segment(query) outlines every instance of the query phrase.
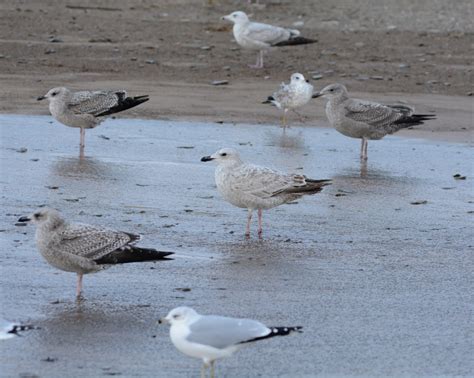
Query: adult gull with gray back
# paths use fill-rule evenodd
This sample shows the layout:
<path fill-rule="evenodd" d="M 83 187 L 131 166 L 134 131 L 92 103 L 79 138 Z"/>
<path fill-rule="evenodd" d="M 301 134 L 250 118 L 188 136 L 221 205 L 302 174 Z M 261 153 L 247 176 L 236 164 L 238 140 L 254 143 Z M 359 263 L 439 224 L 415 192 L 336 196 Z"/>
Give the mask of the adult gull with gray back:
<path fill-rule="evenodd" d="M 344 135 L 354 138 L 362 139 L 361 146 L 360 158 L 367 161 L 367 152 L 368 140 L 377 140 L 382 139 L 385 135 L 394 133 L 399 130 L 408 127 L 422 124 L 426 121 L 436 117 L 432 114 L 414 114 L 414 109 L 408 106 L 402 105 L 383 105 L 379 103 L 350 98 L 345 85 L 335 83 L 327 86 L 318 93 L 313 95 L 314 98 L 321 96 L 328 99 L 326 106 L 326 115 L 331 125 L 338 131 Z"/>
<path fill-rule="evenodd" d="M 250 236 L 250 227 L 253 211 L 258 210 L 258 235 L 262 236 L 262 215 L 263 211 L 295 200 L 306 194 L 314 194 L 320 192 L 323 187 L 330 184 L 330 180 L 314 180 L 299 174 L 286 174 L 268 168 L 246 163 L 241 160 L 238 152 L 231 148 L 223 148 L 212 155 L 203 157 L 200 161 L 216 161 L 218 165 L 215 171 L 215 181 L 219 192 L 225 200 L 238 207 L 248 209 L 248 217 L 246 231 L 246 237 Z"/>
<path fill-rule="evenodd" d="M 228 15 L 222 17 L 222 19 L 233 23 L 233 34 L 236 41 L 243 49 L 258 50 L 257 60 L 255 65 L 249 67 L 256 68 L 263 68 L 263 53 L 273 47 L 277 47 L 315 43 L 317 41 L 300 36 L 301 33 L 297 30 L 284 28 L 267 24 L 254 22 L 250 21 L 246 13 L 240 11 L 236 11 Z"/>
<path fill-rule="evenodd" d="M 155 249 L 139 247 L 135 245 L 142 237 L 139 235 L 86 224 L 73 223 L 67 222 L 58 211 L 50 208 L 41 208 L 31 215 L 21 217 L 18 222 L 31 222 L 36 224 L 36 243 L 40 253 L 51 266 L 64 271 L 76 273 L 78 278 L 76 296 L 81 299 L 82 287 L 82 279 L 84 274 L 94 273 L 105 269 L 117 264 L 161 260 L 167 260 L 166 256 L 171 255 L 173 252 L 162 252 Z"/>
<path fill-rule="evenodd" d="M 80 147 L 81 155 L 83 154 L 85 143 L 85 129 L 96 128 L 105 118 L 103 117 L 129 109 L 149 100 L 148 95 L 129 97 L 126 91 L 122 90 L 118 91 L 82 91 L 74 92 L 64 87 L 58 87 L 49 90 L 44 96 L 38 97 L 38 101 L 45 99 L 49 99 L 49 108 L 50 112 L 55 119 L 66 126 L 80 128 Z"/>
<path fill-rule="evenodd" d="M 302 327 L 268 327 L 256 320 L 226 317 L 214 315 L 200 315 L 194 309 L 187 307 L 179 307 L 170 311 L 166 317 L 160 319 L 160 323 L 170 323 L 170 339 L 178 350 L 189 356 L 202 359 L 203 364 L 200 376 L 204 377 L 206 368 L 211 366 L 211 377 L 214 377 L 214 364 L 215 360 L 228 357 L 245 345 L 277 336 L 286 336 L 293 332 L 301 332 Z"/>
<path fill-rule="evenodd" d="M 290 84 L 281 83 L 280 88 L 270 96 L 262 103 L 266 104 L 269 103 L 274 105 L 279 109 L 283 110 L 282 123 L 284 129 L 287 125 L 286 120 L 286 114 L 290 109 L 296 113 L 296 109 L 305 105 L 312 99 L 314 88 L 302 74 L 298 73 L 291 74 Z"/>

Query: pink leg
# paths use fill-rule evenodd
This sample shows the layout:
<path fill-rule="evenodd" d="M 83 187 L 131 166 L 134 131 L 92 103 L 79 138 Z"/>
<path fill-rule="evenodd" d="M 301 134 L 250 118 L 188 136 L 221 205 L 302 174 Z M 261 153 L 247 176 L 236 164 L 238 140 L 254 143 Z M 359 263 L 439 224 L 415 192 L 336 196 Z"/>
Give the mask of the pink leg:
<path fill-rule="evenodd" d="M 250 68 L 254 68 L 258 69 L 263 68 L 263 55 L 264 51 L 262 50 L 261 49 L 257 55 L 256 65 L 249 65 Z"/>
<path fill-rule="evenodd" d="M 366 138 L 362 138 L 361 143 L 360 159 L 363 160 L 367 160 L 367 146 L 368 142 Z"/>
<path fill-rule="evenodd" d="M 246 234 L 245 232 L 246 237 L 250 237 L 250 228 L 252 217 L 253 210 L 252 209 L 248 209 L 248 215 L 247 219 Z"/>
<path fill-rule="evenodd" d="M 259 237 L 261 237 L 263 232 L 262 223 L 262 219 L 263 211 L 262 209 L 258 209 L 258 233 Z"/>
<path fill-rule="evenodd" d="M 368 141 L 366 138 L 365 142 L 364 151 L 364 160 L 367 160 L 368 158 Z"/>
<path fill-rule="evenodd" d="M 80 156 L 81 158 L 84 157 L 85 138 L 85 130 L 84 128 L 80 128 Z"/>
<path fill-rule="evenodd" d="M 76 297 L 77 299 L 81 299 L 82 297 L 82 284 L 83 274 L 79 273 L 77 275 L 77 282 Z"/>

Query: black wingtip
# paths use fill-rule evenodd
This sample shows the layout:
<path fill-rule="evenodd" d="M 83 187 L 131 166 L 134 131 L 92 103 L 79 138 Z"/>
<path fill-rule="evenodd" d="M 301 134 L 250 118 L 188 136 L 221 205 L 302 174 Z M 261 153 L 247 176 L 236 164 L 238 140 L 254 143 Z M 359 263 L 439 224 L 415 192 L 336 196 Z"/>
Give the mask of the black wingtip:
<path fill-rule="evenodd" d="M 244 341 L 242 344 L 244 343 L 248 343 L 266 339 L 271 338 L 277 336 L 286 336 L 294 332 L 300 333 L 304 332 L 302 330 L 303 326 L 293 326 L 289 327 L 267 327 L 272 331 L 268 334 L 264 336 L 259 337 Z"/>
<path fill-rule="evenodd" d="M 142 95 L 140 96 L 130 97 L 124 98 L 120 98 L 119 103 L 115 106 L 104 112 L 96 115 L 96 117 L 100 117 L 117 113 L 126 110 L 130 109 L 139 105 L 145 102 L 149 101 L 149 95 Z"/>
<path fill-rule="evenodd" d="M 317 43 L 318 41 L 319 40 L 311 39 L 299 36 L 296 36 L 284 41 L 274 44 L 273 46 L 277 47 L 288 46 L 297 45 L 308 44 Z"/>

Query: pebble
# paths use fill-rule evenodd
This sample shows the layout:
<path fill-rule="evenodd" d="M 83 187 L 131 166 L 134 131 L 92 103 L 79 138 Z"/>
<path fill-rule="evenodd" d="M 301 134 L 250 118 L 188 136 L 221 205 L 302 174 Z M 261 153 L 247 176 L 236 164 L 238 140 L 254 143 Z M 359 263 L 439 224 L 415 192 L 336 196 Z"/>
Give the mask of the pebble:
<path fill-rule="evenodd" d="M 211 82 L 211 85 L 218 86 L 222 85 L 226 85 L 229 84 L 228 80 L 215 80 Z"/>
<path fill-rule="evenodd" d="M 51 43 L 61 43 L 64 41 L 61 38 L 52 36 L 53 37 L 50 37 L 48 41 Z"/>
<path fill-rule="evenodd" d="M 323 77 L 323 75 L 319 74 L 314 74 L 316 75 L 312 75 L 312 79 L 317 80 L 322 79 Z"/>
<path fill-rule="evenodd" d="M 151 59 L 149 59 L 144 62 L 147 64 L 156 64 L 155 60 Z"/>

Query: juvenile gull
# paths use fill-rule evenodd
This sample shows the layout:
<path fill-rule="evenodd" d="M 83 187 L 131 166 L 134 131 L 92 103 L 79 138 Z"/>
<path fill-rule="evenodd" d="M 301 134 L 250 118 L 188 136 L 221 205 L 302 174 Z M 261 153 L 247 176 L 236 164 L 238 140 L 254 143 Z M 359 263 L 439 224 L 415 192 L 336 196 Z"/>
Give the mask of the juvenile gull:
<path fill-rule="evenodd" d="M 286 336 L 293 332 L 301 332 L 302 327 L 268 327 L 256 320 L 233 318 L 214 315 L 200 315 L 194 309 L 187 307 L 179 307 L 170 311 L 166 317 L 160 319 L 159 323 L 170 323 L 170 339 L 178 350 L 189 356 L 202 359 L 203 363 L 200 376 L 205 377 L 205 371 L 210 365 L 211 369 L 211 377 L 214 377 L 214 364 L 215 360 L 230 356 L 240 348 L 250 343 L 278 336 Z"/>
<path fill-rule="evenodd" d="M 128 97 L 127 92 L 123 90 L 119 91 L 85 91 L 73 92 L 64 87 L 58 87 L 49 90 L 45 95 L 37 98 L 38 101 L 45 99 L 49 99 L 49 109 L 52 115 L 56 120 L 65 125 L 71 127 L 80 128 L 80 150 L 82 155 L 85 144 L 85 129 L 95 128 L 103 121 L 105 116 L 120 112 L 134 107 L 149 100 L 148 95 L 132 97 Z"/>
<path fill-rule="evenodd" d="M 94 273 L 110 267 L 111 265 L 146 261 L 164 260 L 173 252 L 163 252 L 153 249 L 134 246 L 141 239 L 140 235 L 84 224 L 67 222 L 58 211 L 50 208 L 42 208 L 31 215 L 21 217 L 18 222 L 31 222 L 37 225 L 36 234 L 36 244 L 41 254 L 50 265 L 64 271 L 77 273 L 77 286 L 76 295 L 80 299 L 82 290 L 82 279 L 84 274 Z"/>
<path fill-rule="evenodd" d="M 311 99 L 313 95 L 313 86 L 307 81 L 301 73 L 295 73 L 291 75 L 290 84 L 281 83 L 279 90 L 273 93 L 273 95 L 268 97 L 264 104 L 270 103 L 274 105 L 279 109 L 283 110 L 282 123 L 283 127 L 285 128 L 287 124 L 286 119 L 286 113 L 290 110 L 296 112 L 296 109 L 308 103 Z"/>
<path fill-rule="evenodd" d="M 2 318 L 0 318 L 0 340 L 4 340 L 12 338 L 20 335 L 20 332 L 28 330 L 34 329 L 35 327 L 31 325 L 24 325 L 8 321 Z"/>
<path fill-rule="evenodd" d="M 244 163 L 236 150 L 229 148 L 224 148 L 209 156 L 202 157 L 201 161 L 205 162 L 215 160 L 218 164 L 215 173 L 215 179 L 218 191 L 225 200 L 238 207 L 248 209 L 248 217 L 246 229 L 246 237 L 250 236 L 250 227 L 253 210 L 258 210 L 258 235 L 262 236 L 262 215 L 263 211 L 297 199 L 306 194 L 314 194 L 320 192 L 323 187 L 330 184 L 330 180 L 316 180 L 310 179 L 303 175 L 281 173 L 265 167 Z"/>
<path fill-rule="evenodd" d="M 222 19 L 234 23 L 233 28 L 233 34 L 236 41 L 243 49 L 258 50 L 257 59 L 256 64 L 251 68 L 263 68 L 263 53 L 273 47 L 288 46 L 314 43 L 318 41 L 299 36 L 300 32 L 294 29 L 288 29 L 263 23 L 251 22 L 245 12 L 240 11 L 236 11 L 228 15 L 222 17 Z"/>
<path fill-rule="evenodd" d="M 338 131 L 344 135 L 354 138 L 358 138 L 362 140 L 361 145 L 360 158 L 367 161 L 367 152 L 368 140 L 377 140 L 382 139 L 385 135 L 394 133 L 399 130 L 408 127 L 422 124 L 427 120 L 434 119 L 436 115 L 430 114 L 413 114 L 414 109 L 408 106 L 400 105 L 383 105 L 379 103 L 350 98 L 344 85 L 335 83 L 327 86 L 318 93 L 313 95 L 314 98 L 322 96 L 328 99 L 326 106 L 326 115 L 331 125 Z"/>

